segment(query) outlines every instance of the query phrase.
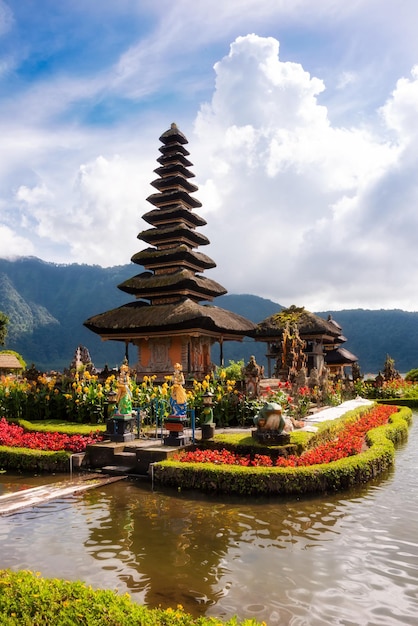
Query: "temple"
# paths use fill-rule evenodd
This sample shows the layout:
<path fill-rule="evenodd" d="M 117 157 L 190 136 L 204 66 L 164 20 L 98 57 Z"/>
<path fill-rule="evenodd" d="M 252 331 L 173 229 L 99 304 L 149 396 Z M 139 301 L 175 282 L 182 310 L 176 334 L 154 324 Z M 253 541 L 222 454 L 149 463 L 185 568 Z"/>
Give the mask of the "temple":
<path fill-rule="evenodd" d="M 142 375 L 156 375 L 159 381 L 172 374 L 174 364 L 180 363 L 186 377 L 201 379 L 212 370 L 211 349 L 216 342 L 220 345 L 220 365 L 223 364 L 223 342 L 229 340 L 241 340 L 255 330 L 255 324 L 241 316 L 206 303 L 227 292 L 220 284 L 202 275 L 205 270 L 217 267 L 212 259 L 196 249 L 200 246 L 207 245 L 210 241 L 196 229 L 206 225 L 206 221 L 193 211 L 203 205 L 191 195 L 199 189 L 189 180 L 195 176 L 189 169 L 193 164 L 188 160 L 189 153 L 184 146 L 189 142 L 176 125 L 172 125 L 161 137 L 159 167 L 154 171 L 159 177 L 150 184 L 157 190 L 146 199 L 154 208 L 142 216 L 151 227 L 139 233 L 137 238 L 150 246 L 133 255 L 131 260 L 146 270 L 121 283 L 118 288 L 134 296 L 135 301 L 85 320 L 84 325 L 104 339 L 125 342 L 127 355 L 129 343 L 137 347 L 137 361 L 130 366 Z"/>
<path fill-rule="evenodd" d="M 357 357 L 341 346 L 348 340 L 343 336 L 341 326 L 329 315 L 327 320 L 306 310 L 302 307 L 291 306 L 269 317 L 257 324 L 256 329 L 251 335 L 257 341 L 265 342 L 267 346 L 268 377 L 274 376 L 282 380 L 293 380 L 300 369 L 305 368 L 308 375 L 315 369 L 320 377 L 325 367 L 328 369 L 330 376 L 335 378 L 344 377 L 344 367 L 350 367 L 358 361 Z"/>

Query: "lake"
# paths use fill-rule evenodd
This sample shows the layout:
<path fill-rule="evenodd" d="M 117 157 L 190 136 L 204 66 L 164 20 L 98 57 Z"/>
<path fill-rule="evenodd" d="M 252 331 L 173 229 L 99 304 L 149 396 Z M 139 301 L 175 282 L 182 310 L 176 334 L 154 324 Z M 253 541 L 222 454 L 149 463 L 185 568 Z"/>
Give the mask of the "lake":
<path fill-rule="evenodd" d="M 1 566 L 13 569 L 30 569 L 48 577 L 83 580 L 94 587 L 117 589 L 122 593 L 129 592 L 134 600 L 152 607 L 181 605 L 193 615 L 216 616 L 224 620 L 236 614 L 240 619 L 253 617 L 270 625 L 313 626 L 390 626 L 416 624 L 418 612 L 418 475 L 417 467 L 418 415 L 415 411 L 408 442 L 397 448 L 395 466 L 389 473 L 373 483 L 349 492 L 305 498 L 246 499 L 155 489 L 146 481 L 122 481 L 75 496 L 59 499 L 13 515 L 0 517 Z M 10 476 L 4 473 L 0 478 L 0 491 L 38 485 L 43 479 Z"/>

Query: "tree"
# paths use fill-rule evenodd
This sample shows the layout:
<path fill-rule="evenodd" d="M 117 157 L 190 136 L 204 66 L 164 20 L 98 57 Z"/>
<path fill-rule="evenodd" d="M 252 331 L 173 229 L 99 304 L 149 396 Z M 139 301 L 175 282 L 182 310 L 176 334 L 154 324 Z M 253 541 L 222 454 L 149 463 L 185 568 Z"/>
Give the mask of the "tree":
<path fill-rule="evenodd" d="M 0 345 L 4 347 L 6 339 L 7 333 L 7 328 L 9 321 L 9 319 L 7 315 L 0 311 Z"/>

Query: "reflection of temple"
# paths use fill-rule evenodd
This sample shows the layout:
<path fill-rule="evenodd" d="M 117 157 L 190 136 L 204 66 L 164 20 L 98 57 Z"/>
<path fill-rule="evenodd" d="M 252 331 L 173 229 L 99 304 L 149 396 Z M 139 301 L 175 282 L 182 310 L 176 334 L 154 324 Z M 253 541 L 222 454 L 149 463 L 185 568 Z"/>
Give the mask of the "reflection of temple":
<path fill-rule="evenodd" d="M 283 380 L 292 380 L 302 367 L 306 367 L 308 376 L 314 368 L 320 377 L 326 365 L 331 376 L 343 376 L 345 366 L 350 366 L 357 361 L 357 357 L 341 346 L 347 340 L 342 334 L 342 329 L 330 316 L 326 320 L 300 307 L 292 306 L 267 318 L 258 324 L 256 330 L 252 335 L 256 341 L 267 342 L 268 377 L 275 376 Z"/>
<path fill-rule="evenodd" d="M 143 266 L 146 270 L 119 285 L 119 289 L 135 296 L 136 301 L 87 319 L 85 325 L 104 339 L 134 344 L 138 352 L 137 362 L 132 366 L 141 374 L 155 374 L 159 380 L 172 373 L 175 362 L 181 363 L 185 375 L 201 379 L 211 371 L 211 348 L 214 343 L 219 342 L 221 365 L 223 361 L 222 343 L 228 340 L 240 340 L 254 330 L 254 324 L 241 316 L 214 306 L 199 304 L 226 293 L 222 285 L 197 273 L 217 266 L 212 259 L 196 250 L 197 246 L 209 244 L 209 240 L 195 229 L 206 224 L 205 220 L 192 211 L 202 204 L 190 195 L 198 188 L 188 180 L 195 175 L 188 169 L 192 164 L 186 157 L 190 154 L 183 146 L 189 142 L 173 123 L 171 128 L 161 136 L 160 156 L 157 160 L 160 165 L 155 171 L 158 177 L 152 184 L 158 191 L 147 198 L 154 208 L 142 217 L 153 227 L 139 233 L 138 238 L 151 246 L 133 255 L 132 262 Z"/>

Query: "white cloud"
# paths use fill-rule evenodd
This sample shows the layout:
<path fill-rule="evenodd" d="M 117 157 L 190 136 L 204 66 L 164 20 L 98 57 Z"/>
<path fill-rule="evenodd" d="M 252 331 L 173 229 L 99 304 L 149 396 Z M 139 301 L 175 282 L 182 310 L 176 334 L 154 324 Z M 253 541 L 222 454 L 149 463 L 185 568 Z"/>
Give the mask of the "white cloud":
<path fill-rule="evenodd" d="M 418 117 L 418 64 L 412 68 L 411 73 L 412 79 L 402 78 L 398 80 L 396 87 L 391 97 L 381 109 L 381 113 L 388 127 L 396 132 L 401 143 L 408 143 L 417 137 L 418 131 L 417 121 Z"/>
<path fill-rule="evenodd" d="M 398 286 L 398 272 L 404 275 L 404 250 L 397 261 L 392 252 L 393 223 L 398 236 L 398 245 L 411 217 L 407 206 L 397 206 L 394 192 L 382 203 L 382 191 L 387 185 L 386 194 L 396 187 L 387 184 L 388 178 L 397 177 L 402 159 L 401 147 L 374 136 L 364 128 L 332 127 L 325 107 L 318 104 L 317 97 L 324 87 L 320 80 L 311 76 L 298 64 L 279 61 L 278 44 L 274 39 L 251 36 L 238 38 L 231 46 L 229 55 L 216 64 L 216 88 L 211 102 L 202 107 L 196 121 L 196 132 L 208 159 L 202 171 L 210 170 L 211 185 L 221 200 L 218 217 L 210 216 L 209 227 L 212 255 L 218 265 L 217 277 L 229 290 L 254 292 L 287 305 L 294 301 L 314 309 L 349 306 L 351 302 L 385 303 L 393 307 L 405 290 Z M 400 81 L 385 110 L 404 138 L 417 123 L 416 101 L 411 95 L 414 85 Z M 404 182 L 408 189 L 415 185 L 409 177 Z M 216 162 L 229 165 L 214 168 Z M 205 163 L 205 154 L 198 155 Z M 413 227 L 416 217 L 408 224 Z"/>
<path fill-rule="evenodd" d="M 75 261 L 85 263 L 96 263 L 105 266 L 128 263 L 132 254 L 142 246 L 134 239 L 133 224 L 138 223 L 138 231 L 142 229 L 140 221 L 145 203 L 142 197 L 144 189 L 149 181 L 148 171 L 144 174 L 141 162 L 133 160 L 129 161 L 117 155 L 110 159 L 99 156 L 93 161 L 80 166 L 70 198 L 65 198 L 65 194 L 52 191 L 42 184 L 31 189 L 23 187 L 18 190 L 17 196 L 19 201 L 26 204 L 25 214 L 30 217 L 38 236 L 65 247 Z M 61 248 L 54 260 L 60 261 Z"/>
<path fill-rule="evenodd" d="M 4 225 L 0 224 L 0 246 L 2 258 L 13 258 L 23 256 L 29 256 L 33 255 L 35 250 L 34 246 L 30 240 L 19 235 L 10 228 Z"/>
<path fill-rule="evenodd" d="M 14 21 L 13 14 L 10 8 L 7 3 L 0 0 L 0 36 L 5 34 L 10 30 L 12 26 Z"/>
<path fill-rule="evenodd" d="M 343 4 L 338 0 L 325 0 L 318 5 L 308 0 L 229 0 L 213 9 L 213 2 L 187 0 L 132 3 L 103 3 L 106 17 L 130 19 L 128 37 L 104 57 L 95 54 L 77 55 L 78 63 L 71 64 L 69 49 L 49 47 L 48 32 L 40 30 L 16 28 L 11 12 L 3 23 L 0 4 L 0 34 L 9 47 L 0 59 L 0 79 L 4 95 L 0 103 L 0 227 L 21 243 L 24 254 L 35 254 L 50 261 L 113 264 L 124 263 L 145 244 L 136 240 L 135 233 L 148 227 L 140 218 L 150 207 L 146 202 L 158 154 L 158 137 L 174 120 L 190 140 L 189 147 L 203 208 L 199 212 L 209 221 L 204 231 L 212 243 L 204 250 L 219 266 L 209 273 L 233 293 L 256 293 L 285 304 L 298 303 L 313 309 L 357 305 L 383 307 L 412 305 L 406 285 L 416 279 L 413 236 L 416 231 L 417 107 L 417 69 L 409 70 L 418 60 L 418 39 L 412 35 L 417 11 L 416 1 L 404 0 L 403 11 L 379 0 L 360 0 Z M 72 29 L 78 24 L 75 15 L 83 16 L 83 41 L 95 41 L 85 34 L 99 24 L 99 13 L 79 3 L 69 15 Z M 58 3 L 53 9 L 65 25 L 66 11 Z M 112 26 L 99 32 L 113 43 Z M 403 248 L 399 260 L 393 252 L 394 245 Z"/>

